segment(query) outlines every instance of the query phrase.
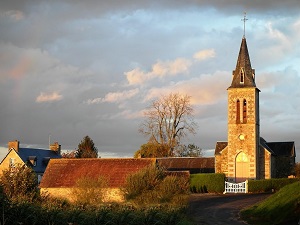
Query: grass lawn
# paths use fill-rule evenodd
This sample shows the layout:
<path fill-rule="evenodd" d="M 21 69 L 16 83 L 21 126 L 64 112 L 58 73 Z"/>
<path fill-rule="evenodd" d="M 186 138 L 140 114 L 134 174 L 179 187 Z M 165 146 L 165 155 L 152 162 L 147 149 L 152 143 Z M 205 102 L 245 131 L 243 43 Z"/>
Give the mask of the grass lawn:
<path fill-rule="evenodd" d="M 297 182 L 286 186 L 281 189 L 276 193 L 265 200 L 258 205 L 255 205 L 251 207 L 241 211 L 241 215 L 244 220 L 251 224 L 264 225 L 289 224 L 296 224 L 300 219 L 300 182 Z"/>

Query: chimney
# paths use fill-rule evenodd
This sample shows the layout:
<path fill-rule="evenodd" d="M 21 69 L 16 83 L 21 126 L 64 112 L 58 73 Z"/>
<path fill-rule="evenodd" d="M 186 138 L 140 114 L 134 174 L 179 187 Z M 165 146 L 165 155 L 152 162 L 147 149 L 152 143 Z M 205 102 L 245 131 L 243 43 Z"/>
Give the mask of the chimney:
<path fill-rule="evenodd" d="M 58 142 L 55 142 L 49 146 L 50 150 L 51 150 L 55 152 L 59 155 L 61 154 L 61 144 L 60 146 Z"/>
<path fill-rule="evenodd" d="M 16 140 L 8 142 L 8 151 L 11 151 L 13 148 L 17 153 L 19 150 L 19 141 Z"/>

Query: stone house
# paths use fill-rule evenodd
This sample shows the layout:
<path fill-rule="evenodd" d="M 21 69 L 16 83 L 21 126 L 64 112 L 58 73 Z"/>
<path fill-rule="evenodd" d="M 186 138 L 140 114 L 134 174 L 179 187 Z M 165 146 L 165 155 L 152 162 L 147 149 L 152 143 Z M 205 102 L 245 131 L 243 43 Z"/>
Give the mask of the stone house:
<path fill-rule="evenodd" d="M 255 78 L 255 71 L 251 66 L 251 64 L 245 36 L 242 40 L 235 70 L 233 72 L 231 86 L 227 89 L 228 95 L 228 142 L 217 142 L 215 150 L 215 173 L 225 173 L 228 180 L 238 182 L 248 179 L 264 179 L 282 177 L 286 177 L 291 174 L 291 170 L 295 163 L 295 145 L 293 141 L 285 142 L 268 142 L 261 138 L 260 133 L 259 98 L 260 90 L 256 87 Z"/>
<path fill-rule="evenodd" d="M 103 176 L 107 182 L 107 187 L 105 188 L 104 202 L 121 202 L 125 200 L 120 189 L 125 183 L 127 176 L 151 165 L 156 165 L 156 159 L 150 158 L 137 159 L 131 158 L 86 158 L 84 159 L 51 159 L 39 186 L 40 188 L 41 194 L 47 194 L 53 197 L 64 198 L 73 201 L 75 200 L 72 195 L 72 191 L 76 186 L 76 182 L 83 177 L 88 177 L 96 179 Z"/>
<path fill-rule="evenodd" d="M 56 142 L 50 145 L 50 149 L 23 148 L 21 148 L 18 140 L 8 142 L 8 153 L 3 159 L 0 164 L 0 176 L 3 170 L 12 169 L 17 165 L 26 165 L 31 167 L 38 176 L 38 181 L 40 181 L 45 171 L 50 159 L 57 158 L 61 158 L 60 152 L 62 147 Z"/>

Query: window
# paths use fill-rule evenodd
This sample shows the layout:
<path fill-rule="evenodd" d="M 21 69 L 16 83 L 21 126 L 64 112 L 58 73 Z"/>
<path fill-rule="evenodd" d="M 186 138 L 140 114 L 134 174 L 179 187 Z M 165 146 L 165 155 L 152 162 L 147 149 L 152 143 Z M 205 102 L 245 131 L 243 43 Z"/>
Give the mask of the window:
<path fill-rule="evenodd" d="M 240 102 L 241 101 L 237 100 L 236 105 L 236 123 L 240 123 Z"/>
<path fill-rule="evenodd" d="M 245 98 L 243 101 L 243 123 L 247 123 L 247 102 Z"/>
<path fill-rule="evenodd" d="M 241 68 L 240 75 L 240 83 L 243 84 L 244 82 L 244 70 L 245 69 Z"/>
<path fill-rule="evenodd" d="M 28 160 L 32 166 L 36 166 L 37 161 L 37 157 L 35 156 L 30 156 L 29 155 Z"/>
<path fill-rule="evenodd" d="M 15 166 L 15 159 L 14 158 L 10 158 L 9 161 L 9 166 L 10 168 L 14 168 Z"/>

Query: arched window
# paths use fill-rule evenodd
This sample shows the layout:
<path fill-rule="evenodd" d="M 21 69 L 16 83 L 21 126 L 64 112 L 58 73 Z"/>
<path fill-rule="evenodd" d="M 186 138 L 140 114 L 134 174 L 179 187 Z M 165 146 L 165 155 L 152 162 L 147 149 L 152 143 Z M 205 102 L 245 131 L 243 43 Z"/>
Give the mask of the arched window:
<path fill-rule="evenodd" d="M 244 70 L 245 69 L 241 68 L 240 75 L 240 83 L 242 83 L 243 85 L 244 81 Z"/>
<path fill-rule="evenodd" d="M 241 101 L 237 100 L 236 105 L 236 123 L 240 123 L 240 102 Z"/>
<path fill-rule="evenodd" d="M 245 98 L 243 101 L 243 123 L 247 123 L 247 102 Z"/>

